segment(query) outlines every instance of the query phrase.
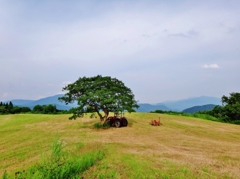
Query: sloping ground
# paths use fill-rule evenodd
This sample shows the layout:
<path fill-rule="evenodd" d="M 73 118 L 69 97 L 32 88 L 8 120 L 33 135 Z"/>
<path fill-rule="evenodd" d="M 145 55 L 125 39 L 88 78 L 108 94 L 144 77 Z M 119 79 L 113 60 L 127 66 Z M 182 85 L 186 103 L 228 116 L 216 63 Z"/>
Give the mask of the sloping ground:
<path fill-rule="evenodd" d="M 66 149 L 70 150 L 79 145 L 83 145 L 87 148 L 99 147 L 104 149 L 106 154 L 105 158 L 89 170 L 83 174 L 85 178 L 240 178 L 239 167 L 240 169 L 240 126 L 187 117 L 148 113 L 125 114 L 129 121 L 129 126 L 122 128 L 115 128 L 95 130 L 90 127 L 99 119 L 90 119 L 87 115 L 85 118 L 74 121 L 68 121 L 68 115 L 32 115 L 28 114 L 0 116 L 0 177 L 4 170 L 14 173 L 16 171 L 24 169 L 40 160 L 41 153 L 48 151 L 49 147 L 56 136 L 60 137 L 66 145 Z M 157 119 L 161 117 L 162 126 L 151 126 L 149 123 L 151 119 Z"/>

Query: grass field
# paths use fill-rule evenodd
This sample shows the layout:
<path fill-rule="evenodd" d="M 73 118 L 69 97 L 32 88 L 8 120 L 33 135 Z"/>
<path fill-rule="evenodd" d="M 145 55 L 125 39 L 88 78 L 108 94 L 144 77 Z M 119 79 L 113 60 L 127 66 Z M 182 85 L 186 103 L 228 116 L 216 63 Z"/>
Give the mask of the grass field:
<path fill-rule="evenodd" d="M 93 124 L 99 121 L 96 119 L 92 119 L 88 116 L 72 121 L 68 120 L 69 115 L 36 115 L 32 114 L 4 115 L 0 115 L 0 177 L 2 176 L 5 169 L 12 177 L 16 171 L 26 170 L 31 166 L 41 160 L 41 154 L 48 152 L 52 143 L 56 137 L 60 138 L 63 142 L 65 146 L 65 150 L 72 151 L 77 151 L 81 153 L 95 149 L 100 149 L 104 151 L 105 157 L 83 173 L 83 178 L 154 178 L 183 178 L 240 178 L 240 126 L 216 122 L 200 119 L 188 117 L 149 113 L 132 113 L 124 115 L 128 118 L 129 123 L 128 127 L 118 128 L 101 129 L 97 130 L 92 128 Z M 151 126 L 149 123 L 151 119 L 157 119 L 161 117 L 162 126 Z"/>

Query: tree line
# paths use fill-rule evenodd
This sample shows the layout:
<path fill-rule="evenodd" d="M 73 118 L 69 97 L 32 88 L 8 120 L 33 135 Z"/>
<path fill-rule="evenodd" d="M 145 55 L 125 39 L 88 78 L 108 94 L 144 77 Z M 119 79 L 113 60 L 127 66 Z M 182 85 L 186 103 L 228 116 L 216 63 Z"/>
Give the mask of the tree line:
<path fill-rule="evenodd" d="M 0 114 L 8 114 L 23 113 L 29 112 L 32 110 L 28 107 L 22 107 L 14 106 L 12 102 L 5 102 L 7 103 L 0 102 Z"/>
<path fill-rule="evenodd" d="M 222 103 L 221 107 L 220 105 L 215 106 L 212 110 L 196 112 L 192 114 L 188 114 L 181 112 L 169 111 L 165 111 L 161 110 L 151 111 L 152 112 L 158 113 L 162 113 L 174 115 L 191 116 L 196 117 L 203 118 L 216 121 L 231 123 L 236 124 L 240 124 L 240 93 L 234 92 L 229 94 L 231 95 L 228 97 L 224 95 L 223 95 L 221 99 Z"/>
<path fill-rule="evenodd" d="M 7 103 L 0 102 L 0 114 L 13 114 L 26 113 L 43 114 L 67 114 L 72 113 L 71 109 L 69 110 L 60 110 L 56 108 L 56 105 L 49 104 L 47 105 L 35 105 L 32 109 L 28 107 L 26 107 L 14 106 L 12 102 L 11 101 L 9 102 L 5 102 Z"/>

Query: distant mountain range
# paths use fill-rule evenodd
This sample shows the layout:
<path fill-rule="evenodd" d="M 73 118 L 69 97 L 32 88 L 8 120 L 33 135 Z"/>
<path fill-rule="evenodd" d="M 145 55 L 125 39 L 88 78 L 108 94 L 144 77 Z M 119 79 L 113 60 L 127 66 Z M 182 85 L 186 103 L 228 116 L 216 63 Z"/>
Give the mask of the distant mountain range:
<path fill-rule="evenodd" d="M 200 96 L 202 97 L 197 97 L 180 100 L 174 101 L 168 101 L 156 104 L 143 103 L 139 103 L 139 108 L 135 110 L 138 112 L 148 112 L 157 110 L 161 110 L 168 111 L 170 110 L 179 112 L 192 107 L 196 106 L 200 106 L 209 104 L 216 105 L 221 105 L 221 99 L 219 98 L 214 97 Z M 59 94 L 59 95 L 52 96 L 44 98 L 37 100 L 24 100 L 20 99 L 16 100 L 17 99 L 6 101 L 4 102 L 12 102 L 14 106 L 23 106 L 30 107 L 31 109 L 36 105 L 46 105 L 51 104 L 56 105 L 57 109 L 64 110 L 68 110 L 73 107 L 77 107 L 77 103 L 76 103 L 65 105 L 65 103 L 59 101 L 58 98 L 62 96 L 63 96 L 63 94 Z"/>
<path fill-rule="evenodd" d="M 184 110 L 185 109 L 195 106 L 200 106 L 209 104 L 220 105 L 222 104 L 220 98 L 206 96 L 202 96 L 200 97 L 196 97 L 185 99 L 174 101 L 168 101 L 156 104 L 159 105 L 164 105 L 168 108 L 174 111 L 179 111 L 179 112 Z"/>
<path fill-rule="evenodd" d="M 196 112 L 203 111 L 211 110 L 217 105 L 211 104 L 206 104 L 208 105 L 197 106 L 193 106 L 195 107 L 188 108 L 182 111 L 184 113 L 191 113 L 191 114 Z"/>
<path fill-rule="evenodd" d="M 14 106 L 21 106 L 21 107 L 23 106 L 28 107 L 32 109 L 33 109 L 34 106 L 39 105 L 46 105 L 51 104 L 56 105 L 56 108 L 60 110 L 68 110 L 72 108 L 72 107 L 76 107 L 77 105 L 76 103 L 72 104 L 65 105 L 65 103 L 59 101 L 58 98 L 64 95 L 60 94 L 58 95 L 52 96 L 44 98 L 37 100 L 25 100 L 19 99 L 6 101 L 6 102 L 10 102 L 10 101 L 12 102 Z"/>
<path fill-rule="evenodd" d="M 156 105 L 154 105 L 146 103 L 141 103 L 137 105 L 141 106 L 137 109 L 135 110 L 138 112 L 148 112 L 157 110 L 170 111 L 171 109 L 162 104 Z"/>

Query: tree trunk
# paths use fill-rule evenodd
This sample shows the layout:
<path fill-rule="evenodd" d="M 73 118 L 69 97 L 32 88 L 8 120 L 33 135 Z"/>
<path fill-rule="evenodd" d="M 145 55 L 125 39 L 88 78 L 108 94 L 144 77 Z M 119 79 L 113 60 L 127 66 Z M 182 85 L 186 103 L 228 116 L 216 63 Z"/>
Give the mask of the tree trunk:
<path fill-rule="evenodd" d="M 103 120 L 104 123 L 108 117 L 109 113 L 110 112 L 106 109 L 102 110 L 104 111 L 104 118 L 103 116 L 104 120 L 103 118 L 104 122 Z"/>
<path fill-rule="evenodd" d="M 104 121 L 105 115 L 104 117 L 98 112 L 100 111 L 96 111 L 100 118 L 100 122 Z"/>
<path fill-rule="evenodd" d="M 106 109 L 102 109 L 104 113 L 104 115 L 103 117 L 99 111 L 96 111 L 98 115 L 100 118 L 100 122 L 104 123 L 106 120 L 109 114 L 109 111 Z"/>

